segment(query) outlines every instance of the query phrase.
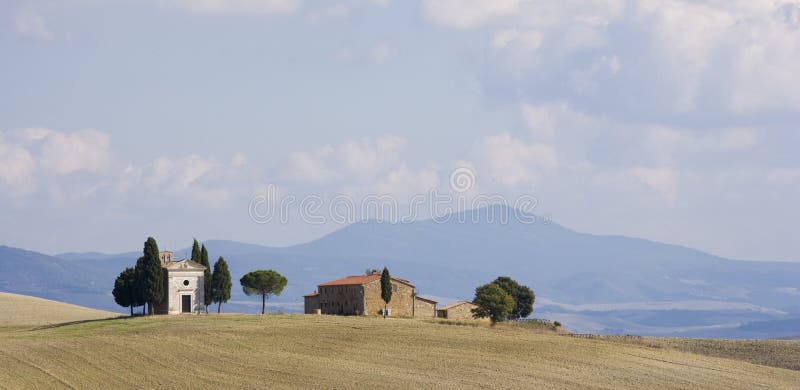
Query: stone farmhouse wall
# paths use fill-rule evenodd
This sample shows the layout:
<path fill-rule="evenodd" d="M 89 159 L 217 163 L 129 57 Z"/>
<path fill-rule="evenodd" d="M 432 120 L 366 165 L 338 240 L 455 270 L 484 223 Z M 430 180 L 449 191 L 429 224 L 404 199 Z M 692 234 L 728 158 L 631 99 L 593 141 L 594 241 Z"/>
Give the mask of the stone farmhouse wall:
<path fill-rule="evenodd" d="M 451 307 L 446 310 L 439 310 L 440 316 L 441 317 L 449 319 L 473 319 L 472 309 L 478 307 L 473 304 L 468 302 L 464 302 L 464 303 Z"/>
<path fill-rule="evenodd" d="M 333 286 L 319 286 L 319 304 L 322 314 L 347 315 L 362 315 L 364 312 L 364 288 L 360 285 L 335 285 Z"/>
<path fill-rule="evenodd" d="M 392 297 L 387 307 L 390 311 L 392 317 L 412 317 L 414 309 L 413 305 L 414 287 L 393 279 L 392 281 L 393 289 Z M 363 285 L 364 292 L 365 312 L 368 315 L 380 315 L 384 307 L 384 303 L 381 297 L 381 285 L 379 279 Z"/>
<path fill-rule="evenodd" d="M 436 316 L 435 304 L 428 301 L 416 298 L 414 300 L 414 317 L 428 317 L 432 318 Z"/>
<path fill-rule="evenodd" d="M 316 314 L 316 310 L 320 308 L 320 302 L 319 295 L 312 296 L 308 296 L 304 297 L 304 314 Z"/>

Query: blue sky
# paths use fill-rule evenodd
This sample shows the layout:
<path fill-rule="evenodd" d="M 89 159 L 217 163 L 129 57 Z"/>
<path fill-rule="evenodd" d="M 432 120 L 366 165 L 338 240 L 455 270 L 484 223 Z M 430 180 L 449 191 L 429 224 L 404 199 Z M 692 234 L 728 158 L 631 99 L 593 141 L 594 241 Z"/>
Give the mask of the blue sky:
<path fill-rule="evenodd" d="M 0 235 L 3 244 L 54 253 L 65 251 L 119 251 L 137 249 L 148 234 L 158 237 L 163 247 L 183 247 L 193 236 L 282 245 L 308 241 L 342 226 L 335 223 L 312 225 L 300 222 L 257 224 L 247 215 L 251 199 L 273 184 L 282 195 L 388 194 L 402 200 L 436 187 L 446 189 L 450 172 L 465 166 L 476 172 L 474 194 L 533 195 L 539 200 L 535 212 L 579 231 L 633 236 L 686 245 L 728 257 L 762 260 L 800 260 L 796 228 L 800 174 L 798 119 L 800 112 L 800 3 L 793 1 L 458 1 L 305 1 L 285 0 L 11 1 L 0 3 Z"/>

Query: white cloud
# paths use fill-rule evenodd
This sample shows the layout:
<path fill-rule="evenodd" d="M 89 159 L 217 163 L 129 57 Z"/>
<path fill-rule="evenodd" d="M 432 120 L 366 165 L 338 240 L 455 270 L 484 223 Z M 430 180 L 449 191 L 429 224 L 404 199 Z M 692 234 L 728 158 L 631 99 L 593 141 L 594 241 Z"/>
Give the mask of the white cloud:
<path fill-rule="evenodd" d="M 497 135 L 485 137 L 476 147 L 476 153 L 479 158 L 479 173 L 488 173 L 488 179 L 495 180 L 504 185 L 510 186 L 527 185 L 533 185 L 547 172 L 558 167 L 559 163 L 557 153 L 551 146 L 537 143 L 529 144 L 517 139 L 512 138 L 509 133 L 502 133 Z"/>
<path fill-rule="evenodd" d="M 396 53 L 396 49 L 389 45 L 385 43 L 379 43 L 371 48 L 369 57 L 372 62 L 378 64 L 382 64 L 386 62 L 393 57 Z"/>
<path fill-rule="evenodd" d="M 41 128 L 25 128 L 2 133 L 2 144 L 0 144 L 0 154 L 5 156 L 3 171 L 7 180 L 21 181 L 25 177 L 25 182 L 32 182 L 34 171 L 43 174 L 66 175 L 78 172 L 96 173 L 106 171 L 109 167 L 111 160 L 110 144 L 108 134 L 92 129 L 86 129 L 68 133 Z"/>
<path fill-rule="evenodd" d="M 244 166 L 247 164 L 247 160 L 245 156 L 240 153 L 236 153 L 232 158 L 230 163 L 231 167 L 235 168 L 239 168 Z"/>
<path fill-rule="evenodd" d="M 46 41 L 51 40 L 52 35 L 43 18 L 35 11 L 28 9 L 22 9 L 17 12 L 14 20 L 16 33 L 20 37 L 24 39 L 29 39 L 39 41 Z"/>
<path fill-rule="evenodd" d="M 312 152 L 297 152 L 293 153 L 289 156 L 290 174 L 293 179 L 317 183 L 326 182 L 335 179 L 338 175 L 334 169 L 329 168 L 326 162 L 334 153 L 334 148 L 327 146 L 318 149 Z"/>
<path fill-rule="evenodd" d="M 767 178 L 770 183 L 780 185 L 789 185 L 800 184 L 800 168 L 795 169 L 775 169 L 768 173 Z"/>
<path fill-rule="evenodd" d="M 62 175 L 81 171 L 90 172 L 99 172 L 107 169 L 110 161 L 110 142 L 107 134 L 93 129 L 86 129 L 67 134 L 59 132 L 48 132 L 42 139 L 41 161 L 43 169 Z"/>
<path fill-rule="evenodd" d="M 513 26 L 547 28 L 565 23 L 573 25 L 596 26 L 601 27 L 605 26 L 615 17 L 621 14 L 624 9 L 625 0 L 589 0 L 577 2 L 570 1 L 558 2 L 535 0 L 504 0 L 492 1 L 470 0 L 424 0 L 423 5 L 423 15 L 437 24 L 459 29 L 472 29 L 490 26 Z"/>
<path fill-rule="evenodd" d="M 378 173 L 384 172 L 391 167 L 399 162 L 399 152 L 406 143 L 405 139 L 393 136 L 387 136 L 373 139 L 352 140 L 336 146 L 324 146 L 309 152 L 296 152 L 291 154 L 289 158 L 289 176 L 294 179 L 317 184 L 334 181 L 361 181 L 374 179 Z"/>
<path fill-rule="evenodd" d="M 552 88 L 552 82 L 570 81 L 574 94 L 591 96 L 597 99 L 610 99 L 626 91 L 637 106 L 652 112 L 679 114 L 710 109 L 727 113 L 748 114 L 771 110 L 800 111 L 800 81 L 794 69 L 800 61 L 800 3 L 781 0 L 737 1 L 644 0 L 633 2 L 621 0 L 600 0 L 553 2 L 532 0 L 482 1 L 424 0 L 422 8 L 423 15 L 434 23 L 457 29 L 474 29 L 485 33 L 492 48 L 510 53 L 488 57 L 488 67 L 502 72 L 484 82 L 507 82 L 522 85 L 539 100 L 563 99 L 563 89 Z M 525 31 L 538 33 L 528 46 L 512 44 Z"/>
<path fill-rule="evenodd" d="M 462 29 L 468 29 L 482 26 L 499 17 L 515 13 L 518 9 L 521 0 L 497 0 L 493 1 L 471 0 L 464 1 L 458 0 L 429 0 L 423 2 L 423 11 L 425 16 L 436 22 L 446 26 Z"/>
<path fill-rule="evenodd" d="M 86 129 L 69 133 L 42 128 L 26 128 L 0 133 L 0 186 L 5 187 L 0 195 L 11 194 L 36 195 L 35 190 L 52 200 L 59 202 L 109 196 L 104 200 L 135 199 L 150 201 L 177 200 L 207 207 L 221 207 L 228 204 L 232 194 L 240 184 L 241 174 L 248 166 L 243 154 L 235 154 L 228 164 L 221 164 L 196 155 L 181 157 L 160 157 L 147 164 L 128 163 L 122 168 L 113 157 L 109 134 L 93 129 Z"/>
<path fill-rule="evenodd" d="M 525 49 L 536 49 L 542 44 L 543 38 L 542 34 L 540 32 L 533 30 L 522 30 L 522 31 L 515 29 L 502 29 L 495 32 L 492 39 L 492 44 L 494 47 L 499 49 L 511 46 L 512 44 Z"/>
<path fill-rule="evenodd" d="M 224 14 L 228 13 L 239 14 L 272 14 L 287 13 L 295 11 L 301 4 L 301 0 L 161 0 L 163 3 L 183 8 L 193 12 L 213 14 Z"/>
<path fill-rule="evenodd" d="M 312 11 L 306 17 L 308 21 L 312 23 L 316 23 L 325 20 L 334 19 L 338 19 L 346 17 L 351 14 L 351 6 L 345 3 L 338 3 L 323 8 Z"/>
<path fill-rule="evenodd" d="M 12 192 L 18 193 L 22 193 L 30 191 L 33 184 L 34 174 L 36 170 L 36 163 L 33 157 L 25 148 L 5 143 L 0 137 L 0 179 L 6 183 L 11 188 Z"/>
<path fill-rule="evenodd" d="M 139 165 L 129 164 L 116 181 L 115 189 L 118 193 L 134 197 L 143 197 L 159 201 L 176 200 L 182 202 L 189 202 L 196 206 L 219 208 L 229 206 L 233 195 L 242 184 L 236 182 L 239 173 L 244 167 L 243 155 L 237 154 L 231 159 L 232 163 L 227 165 L 215 162 L 197 155 L 190 155 L 179 157 L 160 157 L 145 165 Z"/>
<path fill-rule="evenodd" d="M 404 165 L 390 171 L 384 176 L 380 177 L 375 187 L 376 194 L 390 194 L 400 199 L 409 199 L 416 194 L 424 194 L 439 185 L 439 174 L 434 170 L 429 168 L 418 171 L 412 171 Z"/>
<path fill-rule="evenodd" d="M 541 105 L 528 104 L 524 103 L 520 105 L 520 112 L 525 125 L 537 137 L 549 139 L 555 135 L 558 117 L 570 111 L 565 103 L 561 103 Z"/>
<path fill-rule="evenodd" d="M 644 143 L 645 148 L 653 152 L 663 162 L 670 162 L 676 152 L 689 152 L 693 153 L 712 152 L 726 152 L 747 150 L 755 146 L 757 141 L 757 130 L 750 128 L 740 128 L 726 129 L 710 134 L 703 134 L 699 131 L 683 131 L 664 126 L 654 126 L 649 131 Z"/>
<path fill-rule="evenodd" d="M 678 181 L 676 172 L 669 168 L 658 168 L 638 167 L 631 170 L 631 174 L 642 183 L 659 193 L 667 203 L 674 206 L 676 201 Z"/>

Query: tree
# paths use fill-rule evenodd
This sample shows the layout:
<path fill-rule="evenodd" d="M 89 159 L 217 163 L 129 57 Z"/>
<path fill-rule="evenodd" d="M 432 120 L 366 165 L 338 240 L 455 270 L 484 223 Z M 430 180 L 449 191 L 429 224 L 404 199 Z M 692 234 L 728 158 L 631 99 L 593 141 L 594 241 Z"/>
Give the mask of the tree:
<path fill-rule="evenodd" d="M 145 314 L 144 309 L 145 311 L 146 301 L 144 297 L 144 292 L 142 286 L 142 264 L 144 260 L 143 256 L 136 260 L 137 261 L 134 267 L 134 272 L 133 276 L 134 280 L 132 288 L 132 294 L 133 306 L 139 307 L 140 306 L 142 307 L 141 314 L 143 315 Z"/>
<path fill-rule="evenodd" d="M 498 285 L 494 283 L 490 283 L 476 288 L 475 296 L 473 303 L 479 307 L 473 309 L 473 315 L 477 318 L 490 318 L 492 324 L 505 320 L 515 307 L 515 303 L 512 297 Z"/>
<path fill-rule="evenodd" d="M 204 244 L 203 244 L 201 248 L 200 262 L 199 263 L 205 267 L 204 274 L 204 305 L 206 313 L 207 315 L 208 311 L 208 307 L 212 302 L 212 295 L 211 291 L 212 287 L 211 282 L 212 275 L 211 274 L 211 267 L 209 261 L 208 252 Z"/>
<path fill-rule="evenodd" d="M 495 283 L 510 295 L 515 300 L 515 307 L 509 315 L 507 319 L 516 320 L 528 317 L 533 311 L 533 307 L 535 299 L 535 294 L 528 286 L 521 285 L 509 277 L 505 276 L 500 276 L 492 283 Z"/>
<path fill-rule="evenodd" d="M 240 283 L 243 288 L 244 293 L 249 296 L 260 295 L 262 298 L 262 315 L 265 314 L 265 305 L 267 297 L 274 295 L 279 296 L 287 283 L 287 279 L 275 271 L 271 270 L 256 270 L 245 275 L 240 279 Z"/>
<path fill-rule="evenodd" d="M 136 269 L 138 282 L 137 286 L 141 293 L 142 303 L 148 303 L 148 314 L 154 314 L 154 304 L 160 302 L 163 298 L 163 272 L 157 244 L 155 238 L 149 237 L 145 243 L 142 257 L 137 262 Z"/>
<path fill-rule="evenodd" d="M 198 241 L 195 239 L 193 239 L 193 242 L 191 256 L 190 260 L 191 260 L 197 263 L 200 263 L 201 259 L 201 250 Z"/>
<path fill-rule="evenodd" d="M 387 268 L 385 266 L 381 274 L 381 296 L 384 303 L 384 308 L 383 315 L 386 319 L 387 312 L 387 308 L 388 304 L 391 300 L 392 294 L 392 288 L 391 277 Z"/>
<path fill-rule="evenodd" d="M 133 316 L 133 308 L 136 301 L 136 290 L 137 286 L 136 273 L 135 268 L 129 267 L 124 269 L 116 279 L 112 293 L 112 294 L 116 303 L 123 307 L 130 307 L 130 315 Z"/>
<path fill-rule="evenodd" d="M 218 259 L 214 266 L 213 274 L 211 278 L 211 295 L 213 303 L 218 303 L 218 315 L 221 311 L 221 304 L 226 302 L 230 299 L 232 286 L 231 279 L 227 264 L 222 256 Z"/>

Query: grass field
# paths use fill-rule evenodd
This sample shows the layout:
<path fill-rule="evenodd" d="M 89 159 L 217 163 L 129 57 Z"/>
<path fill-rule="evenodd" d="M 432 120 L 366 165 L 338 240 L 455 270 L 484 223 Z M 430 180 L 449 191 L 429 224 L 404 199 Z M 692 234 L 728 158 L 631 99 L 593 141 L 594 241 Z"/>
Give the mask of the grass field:
<path fill-rule="evenodd" d="M 715 339 L 667 338 L 619 336 L 598 336 L 591 336 L 591 338 L 606 340 L 612 342 L 620 342 L 658 348 L 667 348 L 711 356 L 735 359 L 763 365 L 800 371 L 800 341 L 794 340 L 737 340 Z"/>
<path fill-rule="evenodd" d="M 575 338 L 511 327 L 495 329 L 479 326 L 458 326 L 415 320 L 301 315 L 269 315 L 264 317 L 243 315 L 213 315 L 112 319 L 57 326 L 0 328 L 0 388 L 122 388 L 139 387 L 228 388 L 232 387 L 265 388 L 312 387 L 333 388 L 478 388 L 641 388 L 798 389 L 800 372 L 674 350 L 604 340 Z"/>
<path fill-rule="evenodd" d="M 109 312 L 28 296 L 0 292 L 0 326 L 41 325 L 117 317 L 118 313 Z"/>

